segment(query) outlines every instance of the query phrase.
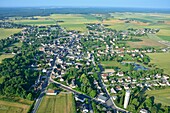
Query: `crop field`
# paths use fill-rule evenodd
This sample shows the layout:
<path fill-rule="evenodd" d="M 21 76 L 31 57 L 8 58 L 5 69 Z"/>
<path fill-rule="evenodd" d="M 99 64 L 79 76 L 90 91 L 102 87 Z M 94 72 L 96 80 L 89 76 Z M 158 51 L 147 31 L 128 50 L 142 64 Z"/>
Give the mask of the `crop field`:
<path fill-rule="evenodd" d="M 169 91 L 170 93 L 170 89 L 168 86 L 168 88 L 156 90 L 147 91 L 146 94 L 148 94 L 150 96 L 154 96 L 155 98 L 155 102 L 158 103 L 162 103 L 164 105 L 169 106 L 170 104 L 170 95 Z"/>
<path fill-rule="evenodd" d="M 0 113 L 27 113 L 30 108 L 30 105 L 18 103 L 16 102 L 12 102 L 4 101 L 0 100 Z"/>
<path fill-rule="evenodd" d="M 37 20 L 16 20 L 13 22 L 20 24 L 31 25 L 35 25 L 39 26 L 40 25 L 46 25 L 44 26 L 49 25 L 54 25 L 55 23 L 55 21 L 47 19 L 39 19 Z"/>
<path fill-rule="evenodd" d="M 0 63 L 1 63 L 3 59 L 7 58 L 11 58 L 15 55 L 9 54 L 3 54 L 1 55 L 0 56 Z"/>
<path fill-rule="evenodd" d="M 75 108 L 74 98 L 72 94 L 71 93 L 67 94 L 60 94 L 62 93 L 59 94 L 55 96 L 45 96 L 42 101 L 40 107 L 38 109 L 37 113 L 75 113 L 76 109 Z"/>
<path fill-rule="evenodd" d="M 64 21 L 62 22 L 57 23 L 62 26 L 63 27 L 64 27 L 69 30 L 74 30 L 83 31 L 83 32 L 87 30 L 86 28 L 86 24 L 89 23 L 97 23 L 98 21 L 96 18 L 90 15 L 73 14 L 72 14 L 54 14 L 48 17 L 51 18 L 57 21 Z"/>
<path fill-rule="evenodd" d="M 162 39 L 158 39 L 160 38 L 154 35 L 150 35 L 148 36 L 139 37 L 137 38 L 143 40 L 141 41 L 136 42 L 128 41 L 127 44 L 132 48 L 137 48 L 150 47 L 161 48 L 166 47 L 166 46 L 158 42 L 158 41 Z"/>
<path fill-rule="evenodd" d="M 112 13 L 113 18 L 109 18 L 109 20 L 103 21 L 104 24 L 111 25 L 107 27 L 110 28 L 118 30 L 125 30 L 129 28 L 133 28 L 137 29 L 142 28 L 153 28 L 158 29 L 159 27 L 160 31 L 157 35 L 161 36 L 161 37 L 159 37 L 164 40 L 170 40 L 164 37 L 162 38 L 163 35 L 164 36 L 170 36 L 170 25 L 169 27 L 170 21 L 170 15 L 168 14 L 157 14 L 147 13 L 149 14 L 143 13 Z M 129 23 L 125 23 L 125 21 L 123 20 L 119 20 L 121 19 L 126 19 L 133 20 L 135 21 L 130 21 Z M 159 23 L 159 21 L 163 21 L 163 23 Z"/>
<path fill-rule="evenodd" d="M 4 39 L 12 35 L 21 31 L 21 29 L 8 29 L 0 28 L 0 39 Z"/>
<path fill-rule="evenodd" d="M 169 66 L 170 68 L 170 62 L 169 57 L 170 59 L 170 53 L 151 53 L 146 55 L 150 55 L 149 56 L 151 59 L 151 63 L 156 64 L 157 67 L 163 69 L 164 69 L 164 71 L 165 73 L 170 75 L 170 71 Z"/>

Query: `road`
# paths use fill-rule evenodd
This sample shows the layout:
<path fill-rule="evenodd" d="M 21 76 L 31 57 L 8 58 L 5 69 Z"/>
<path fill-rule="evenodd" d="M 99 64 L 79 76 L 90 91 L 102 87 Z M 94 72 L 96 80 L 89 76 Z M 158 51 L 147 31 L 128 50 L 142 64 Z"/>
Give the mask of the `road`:
<path fill-rule="evenodd" d="M 33 107 L 32 113 L 36 113 L 38 109 L 38 108 L 40 105 L 42 101 L 43 97 L 44 96 L 46 92 L 46 88 L 48 85 L 50 76 L 52 72 L 52 70 L 47 73 L 47 77 L 43 84 L 42 83 L 42 87 L 41 92 L 39 96 L 36 100 L 35 104 L 34 105 L 34 109 Z M 53 62 L 52 61 L 52 66 L 50 67 L 54 67 L 54 65 L 56 60 L 56 56 L 55 55 Z"/>
<path fill-rule="evenodd" d="M 111 109 L 115 111 L 115 113 L 118 111 L 124 112 L 125 113 L 125 111 L 123 111 L 120 109 L 114 108 L 110 106 L 109 106 L 105 103 L 103 103 L 95 98 L 93 98 L 87 95 L 83 94 L 82 93 L 75 90 L 68 86 L 62 84 L 56 81 L 54 81 L 50 76 L 50 82 L 53 82 L 54 83 L 59 87 L 66 90 L 71 92 L 75 94 L 76 95 L 80 95 L 85 98 L 90 99 L 88 100 L 93 101 L 104 106 L 105 107 Z"/>
<path fill-rule="evenodd" d="M 104 83 L 103 82 L 101 77 L 101 73 L 103 70 L 102 66 L 100 64 L 98 65 L 101 71 L 98 76 L 99 77 L 99 83 L 102 88 L 105 91 L 105 93 L 109 99 L 109 101 L 106 102 L 108 106 L 111 106 L 112 109 L 114 109 L 114 112 L 116 112 L 116 109 L 117 111 L 124 112 L 126 113 L 127 112 L 128 113 L 128 111 L 121 108 L 117 107 L 116 104 L 114 103 L 113 98 L 110 95 Z M 110 105 L 110 104 L 112 104 Z"/>

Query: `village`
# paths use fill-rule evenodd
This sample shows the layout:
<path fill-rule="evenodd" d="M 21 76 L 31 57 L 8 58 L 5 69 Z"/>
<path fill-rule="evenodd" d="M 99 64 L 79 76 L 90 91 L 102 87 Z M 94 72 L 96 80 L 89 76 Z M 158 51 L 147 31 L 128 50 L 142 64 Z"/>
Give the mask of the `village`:
<path fill-rule="evenodd" d="M 49 26 L 50 27 L 42 26 L 22 26 L 24 28 L 18 36 L 11 37 L 30 45 L 37 46 L 40 53 L 34 56 L 35 62 L 30 65 L 31 68 L 38 71 L 41 71 L 41 73 L 36 80 L 34 84 L 29 88 L 36 92 L 40 92 L 40 95 L 45 89 L 46 95 L 57 95 L 57 90 L 48 88 L 47 89 L 48 85 L 55 83 L 58 84 L 63 85 L 62 89 L 73 92 L 76 91 L 75 98 L 77 107 L 75 108 L 79 111 L 86 113 L 90 112 L 93 113 L 95 107 L 103 111 L 111 112 L 115 110 L 119 112 L 127 112 L 126 109 L 128 105 L 130 93 L 134 90 L 138 88 L 144 88 L 147 90 L 151 90 L 158 87 L 163 87 L 170 86 L 170 83 L 168 75 L 164 74 L 161 69 L 155 69 L 151 66 L 147 66 L 150 61 L 149 58 L 145 53 L 162 52 L 166 52 L 166 50 L 158 50 L 154 48 L 137 49 L 130 49 L 125 43 L 121 43 L 121 41 L 126 41 L 131 39 L 130 35 L 131 36 L 144 35 L 148 33 L 153 34 L 160 31 L 157 29 L 132 29 L 125 31 L 116 31 L 111 29 L 105 28 L 105 26 L 101 24 L 87 24 L 88 33 L 80 33 L 76 31 L 69 31 L 57 25 Z M 124 100 L 124 107 L 116 105 L 115 102 L 119 97 L 119 93 L 120 91 L 128 92 L 128 94 L 122 96 L 126 98 Z M 120 66 L 105 66 L 101 63 L 104 61 L 114 61 L 120 65 Z M 0 24 L 0 27 L 6 27 L 4 28 L 13 27 L 22 27 L 14 24 L 4 22 Z M 143 108 L 139 111 L 142 113 L 148 113 L 147 108 Z M 21 52 L 19 50 L 12 54 L 20 54 Z M 93 106 L 91 102 L 92 101 L 96 102 Z M 36 35 L 37 39 L 32 38 Z M 41 100 L 38 96 L 38 101 L 42 101 Z M 121 65 L 125 70 L 120 68 Z M 82 96 L 81 94 L 86 95 Z"/>

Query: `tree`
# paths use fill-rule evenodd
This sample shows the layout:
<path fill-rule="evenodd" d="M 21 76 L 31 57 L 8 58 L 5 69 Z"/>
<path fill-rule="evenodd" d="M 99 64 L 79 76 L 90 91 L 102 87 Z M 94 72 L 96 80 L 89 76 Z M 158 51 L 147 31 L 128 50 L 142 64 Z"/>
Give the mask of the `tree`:
<path fill-rule="evenodd" d="M 92 90 L 89 95 L 92 97 L 95 97 L 96 95 L 96 90 Z"/>
<path fill-rule="evenodd" d="M 32 95 L 33 94 L 29 93 L 26 98 L 26 99 L 31 100 L 33 99 Z"/>

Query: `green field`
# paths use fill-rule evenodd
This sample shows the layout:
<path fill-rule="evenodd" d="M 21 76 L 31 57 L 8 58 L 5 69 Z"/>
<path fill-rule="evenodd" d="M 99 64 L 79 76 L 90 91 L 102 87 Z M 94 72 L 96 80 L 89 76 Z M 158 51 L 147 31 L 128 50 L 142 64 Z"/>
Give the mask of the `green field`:
<path fill-rule="evenodd" d="M 150 96 L 154 96 L 155 98 L 155 102 L 158 103 L 162 103 L 164 105 L 169 106 L 170 104 L 170 88 L 169 87 L 167 88 L 158 90 L 154 90 L 148 91 L 145 93 L 148 94 Z"/>
<path fill-rule="evenodd" d="M 74 98 L 72 94 L 71 93 L 67 94 L 60 94 L 62 93 L 59 94 L 55 96 L 45 96 L 42 101 L 40 107 L 38 109 L 37 113 L 76 113 Z"/>
<path fill-rule="evenodd" d="M 68 30 L 72 30 L 83 31 L 81 32 L 87 31 L 86 26 L 87 23 L 98 23 L 98 21 L 95 17 L 91 15 L 75 14 L 53 14 L 49 16 L 36 16 L 34 17 L 39 19 L 37 20 L 31 20 L 27 19 L 19 20 L 12 20 L 16 23 L 22 24 L 33 25 L 52 25 L 56 24 L 56 21 L 60 25 Z M 59 21 L 64 21 L 62 22 L 58 22 Z"/>
<path fill-rule="evenodd" d="M 151 63 L 157 64 L 156 65 L 157 67 L 165 70 L 164 71 L 164 72 L 169 75 L 170 75 L 170 58 L 169 60 L 170 56 L 170 53 L 151 53 L 146 55 L 150 55 L 149 56 L 151 59 Z"/>
<path fill-rule="evenodd" d="M 21 29 L 8 29 L 0 28 L 0 39 L 3 39 L 8 37 L 12 35 L 21 31 Z"/>
<path fill-rule="evenodd" d="M 54 14 L 48 17 L 51 18 L 57 21 L 65 21 L 63 22 L 59 22 L 59 26 L 60 24 L 63 28 L 64 27 L 69 30 L 73 30 L 84 31 L 88 30 L 86 29 L 86 25 L 84 24 L 91 23 L 97 23 L 98 21 L 96 18 L 90 15 L 73 14 L 72 14 Z"/>
<path fill-rule="evenodd" d="M 30 105 L 26 104 L 19 103 L 15 102 L 11 102 L 5 101 L 0 100 L 0 113 L 27 113 L 30 108 Z"/>
<path fill-rule="evenodd" d="M 121 69 L 123 71 L 128 71 L 129 69 L 129 67 L 127 67 L 124 65 L 123 65 L 120 63 L 116 61 L 102 61 L 101 64 L 102 66 L 107 67 L 117 67 Z"/>
<path fill-rule="evenodd" d="M 55 21 L 51 20 L 41 19 L 39 20 L 15 20 L 14 22 L 19 24 L 32 25 L 54 25 L 55 23 Z"/>
<path fill-rule="evenodd" d="M 3 54 L 1 55 L 0 56 L 0 63 L 1 63 L 3 59 L 7 58 L 11 58 L 15 55 L 9 54 Z"/>

